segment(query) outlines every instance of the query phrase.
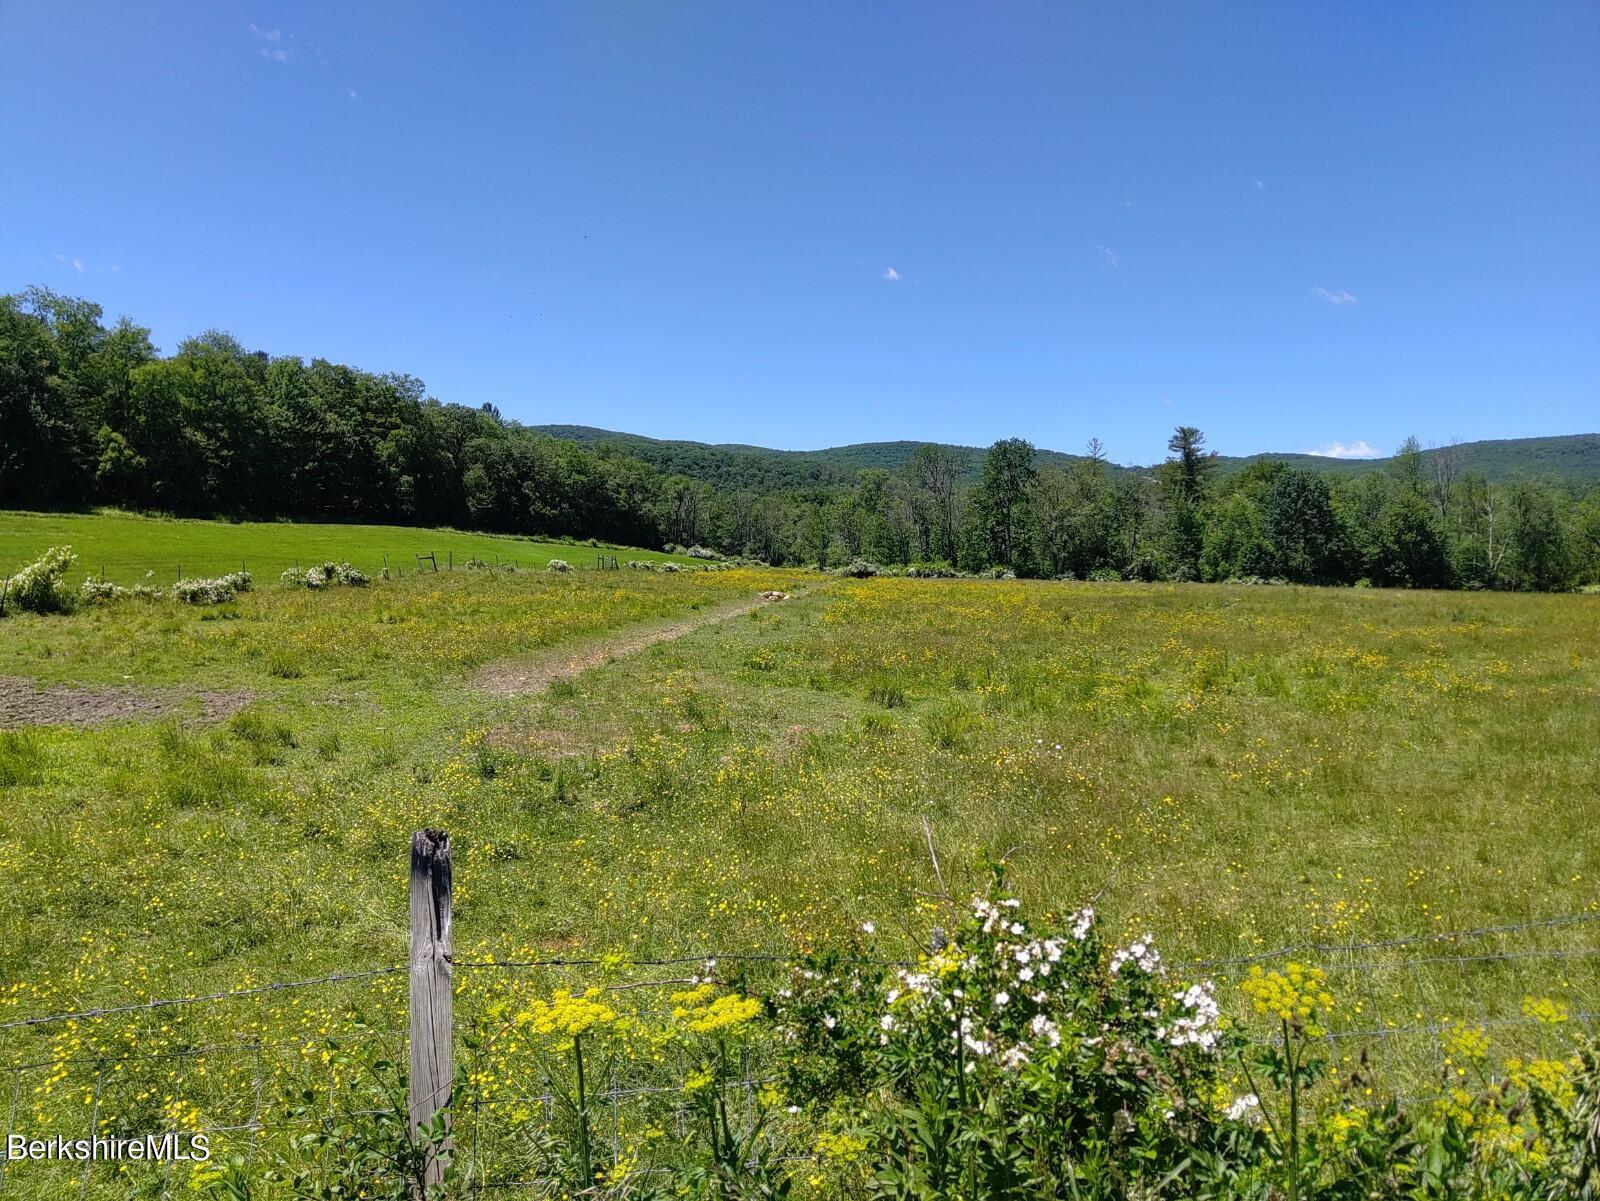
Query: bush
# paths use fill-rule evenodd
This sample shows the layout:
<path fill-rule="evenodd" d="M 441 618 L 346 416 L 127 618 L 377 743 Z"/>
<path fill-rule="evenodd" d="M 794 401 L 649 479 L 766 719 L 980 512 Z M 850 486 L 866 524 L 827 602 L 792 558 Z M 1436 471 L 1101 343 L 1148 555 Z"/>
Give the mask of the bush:
<path fill-rule="evenodd" d="M 173 599 L 192 604 L 220 604 L 233 600 L 238 592 L 249 592 L 251 585 L 251 578 L 248 572 L 241 571 L 214 578 L 179 579 L 171 588 L 170 594 Z"/>
<path fill-rule="evenodd" d="M 565 573 L 571 570 L 570 564 L 561 559 L 551 559 L 547 565 L 547 570 L 559 573 Z"/>
<path fill-rule="evenodd" d="M 1122 573 L 1112 568 L 1102 567 L 1091 570 L 1085 577 L 1088 581 L 1099 582 L 1117 582 L 1123 579 Z"/>
<path fill-rule="evenodd" d="M 954 566 L 946 560 L 921 561 L 913 562 L 906 568 L 905 575 L 909 578 L 955 578 L 958 574 Z"/>
<path fill-rule="evenodd" d="M 302 571 L 298 569 L 289 569 L 282 573 L 280 582 L 291 587 L 303 587 L 315 590 L 337 584 L 360 587 L 370 585 L 370 577 L 347 562 L 327 562 Z"/>
<path fill-rule="evenodd" d="M 1571 1059 L 1506 1060 L 1504 1074 L 1489 1069 L 1483 1028 L 1466 1024 L 1448 1029 L 1443 1039 L 1457 1066 L 1439 1100 L 1406 1106 L 1375 1095 L 1363 1061 L 1340 1068 L 1326 1050 L 1321 1023 L 1336 1003 L 1318 969 L 1290 961 L 1273 970 L 1255 967 L 1239 986 L 1267 1030 L 1257 1037 L 1225 1018 L 1210 981 L 1186 981 L 1171 970 L 1147 935 L 1115 948 L 1104 945 L 1092 908 L 1070 913 L 1057 928 L 1032 929 L 998 877 L 987 894 L 975 897 L 959 926 L 912 966 L 857 952 L 829 952 L 804 961 L 770 1005 L 786 1061 L 783 1095 L 819 1124 L 817 1195 L 858 1196 L 854 1182 L 874 1180 L 873 1196 L 909 1201 L 978 1196 L 990 1201 L 1108 1201 L 1136 1197 L 1287 1198 L 1576 1198 L 1594 1195 L 1594 1116 L 1600 1100 L 1600 1048 L 1591 1040 Z"/>
<path fill-rule="evenodd" d="M 38 560 L 0 583 L 0 595 L 3 599 L 4 611 L 18 610 L 44 614 L 71 612 L 77 598 L 66 584 L 65 575 L 77 557 L 68 545 L 51 548 Z"/>
<path fill-rule="evenodd" d="M 857 557 L 847 565 L 836 569 L 836 574 L 851 578 L 870 578 L 882 575 L 884 571 L 879 565 Z"/>

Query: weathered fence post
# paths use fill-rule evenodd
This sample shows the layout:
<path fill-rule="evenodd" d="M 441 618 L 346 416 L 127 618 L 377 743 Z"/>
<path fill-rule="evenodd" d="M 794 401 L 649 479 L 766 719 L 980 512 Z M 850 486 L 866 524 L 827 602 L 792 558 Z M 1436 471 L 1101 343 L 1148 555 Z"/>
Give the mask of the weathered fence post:
<path fill-rule="evenodd" d="M 451 956 L 451 865 L 448 832 L 427 828 L 413 833 L 410 881 L 410 962 L 409 1033 L 410 1037 L 409 1122 L 413 1137 L 450 1103 L 453 1080 L 452 1027 L 453 970 Z M 426 1166 L 425 1182 L 430 1185 L 441 1182 L 450 1148 L 448 1138 L 433 1147 Z"/>

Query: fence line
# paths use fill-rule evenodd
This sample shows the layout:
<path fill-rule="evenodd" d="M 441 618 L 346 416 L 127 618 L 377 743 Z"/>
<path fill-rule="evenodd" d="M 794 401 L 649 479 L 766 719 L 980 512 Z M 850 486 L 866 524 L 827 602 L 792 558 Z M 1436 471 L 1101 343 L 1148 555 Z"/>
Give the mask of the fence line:
<path fill-rule="evenodd" d="M 361 1116 L 409 1117 L 413 1131 L 441 1111 L 472 1150 L 484 1178 L 467 1186 L 473 1192 L 538 1187 L 504 1133 L 506 1106 L 535 1106 L 548 1128 L 560 1100 L 551 1082 L 519 1069 L 495 1085 L 447 1070 L 459 1030 L 451 1026 L 456 971 L 516 973 L 570 969 L 660 969 L 644 979 L 624 979 L 596 987 L 611 994 L 715 981 L 718 964 L 796 964 L 807 957 L 783 951 L 704 952 L 690 955 L 453 961 L 449 943 L 450 873 L 448 840 L 442 831 L 431 831 L 422 930 L 413 909 L 412 963 L 0 1021 L 0 1032 L 222 1002 L 411 973 L 410 1027 L 351 1025 L 346 1035 L 218 1040 L 175 1050 L 102 1054 L 80 1053 L 0 1067 L 12 1074 L 8 1132 L 16 1123 L 26 1073 L 42 1073 L 52 1085 L 74 1065 L 74 1085 L 89 1105 L 90 1133 L 95 1134 L 102 1115 L 118 1116 L 118 1083 L 141 1078 L 122 1069 L 128 1063 L 173 1063 L 152 1072 L 173 1081 L 173 1106 L 193 1094 L 191 1083 L 210 1074 L 237 1082 L 236 1094 L 207 1105 L 209 1122 L 196 1133 L 247 1135 L 252 1164 L 259 1136 L 314 1129 Z M 1509 949 L 1480 954 L 1422 954 L 1339 962 L 1339 956 L 1565 928 L 1600 921 L 1600 911 L 1584 912 L 1461 930 L 1436 930 L 1359 943 L 1306 942 L 1243 956 L 1168 963 L 1178 973 L 1252 965 L 1300 953 L 1331 955 L 1326 971 L 1356 973 L 1503 962 L 1568 961 L 1600 957 L 1600 946 Z M 405 1062 L 407 1042 L 412 1053 L 409 1109 L 359 1107 L 370 1093 L 349 1094 L 359 1083 L 332 1068 L 322 1094 L 318 1062 L 306 1050 L 391 1041 L 402 1044 L 396 1061 Z M 646 1064 L 620 1079 L 613 1062 L 608 1087 L 589 1095 L 596 1107 L 609 1107 L 613 1163 L 621 1150 L 623 1102 L 639 1104 L 641 1113 L 670 1120 L 672 1096 L 685 1090 L 671 1063 Z M 1437 1036 L 1460 1027 L 1523 1028 L 1544 1024 L 1540 1016 L 1524 1015 L 1331 1031 L 1317 1036 L 1330 1043 L 1370 1039 L 1380 1049 L 1409 1036 Z M 267 1115 L 263 1085 L 285 1070 L 317 1085 L 315 1104 Z M 743 1061 L 740 1080 L 728 1079 L 730 1094 L 744 1093 L 745 1109 L 754 1114 L 756 1090 L 774 1083 L 766 1051 Z M 844 955 L 832 962 L 845 966 L 904 967 L 910 960 Z M 443 1066 L 426 1080 L 414 1067 L 419 1044 Z M 1600 1012 L 1586 1007 L 1561 1018 L 1592 1029 Z M 427 995 L 436 1020 L 417 1024 L 419 993 Z M 644 998 L 641 1013 L 661 1013 L 656 998 Z M 87 1165 L 76 1183 L 81 1198 L 90 1184 Z M 1368 1020 L 1382 1021 L 1381 1004 L 1371 1009 Z M 1415 1070 L 1414 1055 L 1406 1054 L 1403 1072 Z"/>
<path fill-rule="evenodd" d="M 1360 943 L 1300 943 L 1242 957 L 1175 961 L 1169 965 L 1179 970 L 1245 966 L 1296 953 L 1316 952 L 1325 954 L 1381 949 L 1540 930 L 1600 920 L 1600 911 L 1456 931 L 1441 931 Z M 105 1017 L 160 1008 L 226 1001 L 274 992 L 381 977 L 409 971 L 405 965 L 393 965 L 206 993 L 0 1021 L 0 1030 Z M 807 957 L 793 952 L 710 951 L 695 954 L 665 957 L 558 957 L 528 960 L 469 960 L 452 962 L 457 970 L 514 971 L 593 967 L 613 968 L 668 967 L 702 963 L 711 972 L 718 963 L 799 963 Z M 1456 963 L 1600 957 L 1600 947 L 1511 951 L 1478 955 L 1319 963 L 1325 971 L 1377 971 Z M 843 956 L 834 961 L 844 966 L 913 967 L 915 960 L 868 956 Z M 700 977 L 687 977 L 602 986 L 605 992 L 684 983 L 699 983 Z"/>

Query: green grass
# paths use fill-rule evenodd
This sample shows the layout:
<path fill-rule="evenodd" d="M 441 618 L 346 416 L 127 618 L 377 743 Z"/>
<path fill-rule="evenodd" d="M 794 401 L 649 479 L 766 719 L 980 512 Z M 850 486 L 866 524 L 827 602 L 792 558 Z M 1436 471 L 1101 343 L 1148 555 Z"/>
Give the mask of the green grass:
<path fill-rule="evenodd" d="M 149 517 L 114 511 L 85 514 L 0 511 L 0 574 L 10 574 L 53 545 L 70 544 L 79 557 L 76 569 L 128 586 L 145 581 L 168 585 L 179 575 L 209 577 L 239 570 L 242 563 L 260 583 L 274 581 L 286 569 L 329 561 L 347 561 L 375 576 L 385 566 L 409 574 L 419 569 L 415 556 L 435 554 L 440 572 L 474 557 L 492 565 L 510 562 L 524 568 L 542 568 L 553 558 L 563 559 L 576 568 L 591 567 L 597 554 L 615 555 L 621 564 L 630 559 L 692 563 L 691 559 L 625 547 L 534 540 L 453 530 L 379 525 L 279 522 L 229 522 Z"/>
<path fill-rule="evenodd" d="M 1063 913 L 1092 899 L 1115 938 L 1151 931 L 1169 960 L 1233 957 L 1303 942 L 1344 946 L 1598 911 L 1594 749 L 1600 742 L 1600 610 L 1594 597 L 1229 587 L 830 579 L 744 571 L 708 574 L 430 575 L 316 594 L 268 586 L 214 612 L 145 602 L 0 622 L 7 672 L 55 683 L 249 691 L 254 699 L 234 716 L 33 729 L 0 742 L 0 1019 L 405 961 L 406 847 L 416 826 L 445 825 L 456 843 L 457 960 L 616 954 L 645 957 L 862 944 L 861 922 L 877 924 L 876 951 L 909 956 L 948 918 L 927 844 L 957 898 L 980 886 L 998 856 L 1030 908 Z M 1595 922 L 1504 935 L 1305 956 L 1329 968 L 1342 1029 L 1409 1028 L 1451 1017 L 1518 1020 L 1525 997 L 1553 996 L 1579 1015 L 1600 1004 Z M 303 1040 L 402 1020 L 404 976 L 61 1028 L 0 1031 L 0 1065 L 131 1046 L 152 1050 L 244 1037 Z M 633 624 L 677 617 L 772 586 L 802 594 L 584 673 L 537 696 L 496 698 L 470 686 L 475 669 L 502 656 L 547 653 Z M 580 975 L 517 977 L 464 970 L 457 1005 L 463 1021 Z M 247 1116 L 252 1062 L 240 1057 L 183 1084 L 217 1122 Z M 1383 1039 L 1378 1066 L 1398 1079 L 1434 1079 L 1438 1048 L 1422 1033 Z M 31 1098 L 40 1120 L 83 1122 L 87 1068 Z M 271 1069 L 282 1086 L 316 1068 L 296 1051 Z M 1238 1010 L 1237 969 L 1213 970 L 1228 1006 Z M 181 1081 L 149 1072 L 135 1081 L 162 1097 Z M 101 1103 L 136 1107 L 138 1087 Z"/>

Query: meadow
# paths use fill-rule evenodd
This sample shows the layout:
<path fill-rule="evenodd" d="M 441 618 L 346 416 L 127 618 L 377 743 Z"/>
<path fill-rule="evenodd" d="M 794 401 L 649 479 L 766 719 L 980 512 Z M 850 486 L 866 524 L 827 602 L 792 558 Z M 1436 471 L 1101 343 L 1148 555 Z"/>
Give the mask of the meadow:
<path fill-rule="evenodd" d="M 1253 1021 L 1238 987 L 1251 960 L 1290 946 L 1327 970 L 1346 1059 L 1365 1048 L 1386 1080 L 1418 1093 L 1437 1088 L 1442 1029 L 1467 1019 L 1528 1054 L 1589 1020 L 1599 1001 L 1595 745 L 1600 745 L 1600 610 L 1593 597 L 1263 587 L 880 579 L 741 569 L 710 573 L 431 573 L 318 592 L 267 584 L 215 608 L 134 601 L 0 621 L 7 686 L 150 689 L 180 700 L 156 718 L 20 728 L 0 735 L 0 1081 L 30 1127 L 191 1121 L 219 1129 L 224 1149 L 255 1154 L 257 1118 L 309 1080 L 331 1093 L 354 1075 L 327 1040 L 397 1047 L 407 978 L 400 972 L 224 1002 L 25 1027 L 21 1019 L 405 963 L 407 845 L 420 825 L 447 827 L 455 845 L 457 962 L 594 961 L 572 969 L 461 972 L 460 1021 L 492 1025 L 552 988 L 661 975 L 639 961 L 717 957 L 753 991 L 772 971 L 736 956 L 838 949 L 912 959 L 1002 860 L 1009 887 L 1031 912 L 1061 917 L 1092 903 L 1111 942 L 1150 933 L 1168 961 L 1215 980 L 1225 1009 Z M 792 594 L 522 695 L 498 695 L 477 685 L 495 664 L 602 647 L 623 632 L 751 601 L 767 588 Z M 480 1097 L 527 1120 L 532 1038 L 469 1057 Z M 5 1183 L 35 1178 L 39 1196 L 74 1195 L 87 1175 L 22 1166 Z M 74 531 L 17 529 L 6 519 L 4 548 L 19 560 Z M 220 526 L 200 540 L 215 546 L 280 528 Z M 207 720 L 200 695 L 233 695 L 230 716 Z M 140 1180 L 150 1196 L 182 1182 L 182 1169 Z M 368 558 L 390 534 L 350 526 Z M 358 557 L 327 541 L 296 557 Z"/>
<path fill-rule="evenodd" d="M 545 541 L 448 529 L 428 529 L 376 524 L 227 521 L 156 517 L 110 510 L 91 513 L 37 513 L 0 510 L 0 574 L 13 572 L 51 545 L 71 545 L 79 556 L 78 568 L 127 587 L 147 581 L 163 587 L 179 576 L 212 577 L 246 568 L 261 582 L 276 580 L 283 571 L 327 561 L 346 561 L 375 576 L 387 565 L 394 573 L 418 571 L 416 556 L 423 556 L 422 570 L 433 571 L 426 557 L 434 554 L 440 571 L 472 559 L 538 569 L 555 557 L 586 567 L 600 554 L 649 561 L 694 562 L 683 557 L 589 541 Z"/>

